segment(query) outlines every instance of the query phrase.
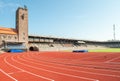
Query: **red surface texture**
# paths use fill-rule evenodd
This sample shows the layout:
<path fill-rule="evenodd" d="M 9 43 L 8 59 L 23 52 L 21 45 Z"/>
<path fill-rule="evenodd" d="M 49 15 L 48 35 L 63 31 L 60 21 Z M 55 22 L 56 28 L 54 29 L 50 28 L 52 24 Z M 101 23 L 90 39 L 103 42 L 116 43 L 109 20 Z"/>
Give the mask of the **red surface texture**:
<path fill-rule="evenodd" d="M 0 81 L 120 81 L 120 53 L 81 53 L 63 52 L 27 52 L 23 53 L 5 53 L 0 55 Z"/>

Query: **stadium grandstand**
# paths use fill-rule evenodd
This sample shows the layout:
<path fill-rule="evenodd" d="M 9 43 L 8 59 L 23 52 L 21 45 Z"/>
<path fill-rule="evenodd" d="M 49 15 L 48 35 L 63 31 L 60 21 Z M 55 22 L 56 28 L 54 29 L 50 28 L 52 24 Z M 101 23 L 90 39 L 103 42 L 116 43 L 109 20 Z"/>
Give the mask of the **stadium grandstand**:
<path fill-rule="evenodd" d="M 120 41 L 100 41 L 84 40 L 75 39 L 65 38 L 54 37 L 44 36 L 32 35 L 28 35 L 28 10 L 25 6 L 25 8 L 19 7 L 16 12 L 16 27 L 15 29 L 11 28 L 8 28 L 0 27 L 0 50 L 9 51 L 11 49 L 18 49 L 34 51 L 58 51 L 67 50 L 84 49 L 95 49 L 112 48 L 120 48 Z"/>
<path fill-rule="evenodd" d="M 68 50 L 83 49 L 97 49 L 112 48 L 120 48 L 120 41 L 99 41 L 83 40 L 73 39 L 65 38 L 49 37 L 45 36 L 41 36 L 29 35 L 28 40 L 29 40 L 28 42 L 28 46 L 29 48 L 34 47 L 36 48 L 37 46 L 38 50 L 45 51 L 51 51 L 49 50 L 53 51 Z"/>

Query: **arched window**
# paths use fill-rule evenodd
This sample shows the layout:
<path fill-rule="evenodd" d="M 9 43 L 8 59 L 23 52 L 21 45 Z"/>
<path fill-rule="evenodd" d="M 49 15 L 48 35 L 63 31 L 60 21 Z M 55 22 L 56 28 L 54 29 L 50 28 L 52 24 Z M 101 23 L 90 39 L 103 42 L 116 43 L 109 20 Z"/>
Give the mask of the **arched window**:
<path fill-rule="evenodd" d="M 14 38 L 17 39 L 16 35 Z"/>
<path fill-rule="evenodd" d="M 8 36 L 8 39 L 11 39 L 11 36 Z"/>

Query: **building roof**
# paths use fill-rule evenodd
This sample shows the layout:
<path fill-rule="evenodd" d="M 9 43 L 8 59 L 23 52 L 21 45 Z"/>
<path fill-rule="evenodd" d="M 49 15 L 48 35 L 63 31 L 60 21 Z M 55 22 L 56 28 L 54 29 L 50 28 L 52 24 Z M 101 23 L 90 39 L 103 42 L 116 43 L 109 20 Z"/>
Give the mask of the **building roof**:
<path fill-rule="evenodd" d="M 0 27 L 0 34 L 7 34 L 16 35 L 17 34 L 16 30 L 12 28 L 8 28 Z"/>

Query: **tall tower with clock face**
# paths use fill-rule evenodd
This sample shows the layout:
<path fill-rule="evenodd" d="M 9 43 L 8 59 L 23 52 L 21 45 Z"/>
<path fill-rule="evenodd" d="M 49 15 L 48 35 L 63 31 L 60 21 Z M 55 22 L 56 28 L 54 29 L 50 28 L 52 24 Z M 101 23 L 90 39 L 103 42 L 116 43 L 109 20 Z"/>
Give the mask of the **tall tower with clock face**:
<path fill-rule="evenodd" d="M 19 7 L 16 12 L 16 28 L 18 36 L 18 41 L 21 42 L 25 42 L 27 45 L 28 41 L 28 10 L 26 6 L 23 8 Z"/>

